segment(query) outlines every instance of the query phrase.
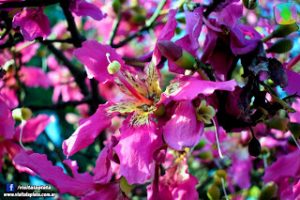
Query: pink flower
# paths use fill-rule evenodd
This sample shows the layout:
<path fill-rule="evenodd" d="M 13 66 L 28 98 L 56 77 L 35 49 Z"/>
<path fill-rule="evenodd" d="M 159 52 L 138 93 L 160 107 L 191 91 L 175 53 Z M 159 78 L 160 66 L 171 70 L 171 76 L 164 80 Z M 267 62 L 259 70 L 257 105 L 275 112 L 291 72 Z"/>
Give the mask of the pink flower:
<path fill-rule="evenodd" d="M 13 19 L 13 25 L 16 29 L 16 27 L 20 27 L 21 28 L 21 32 L 23 35 L 25 39 L 30 41 L 36 39 L 34 38 L 41 37 L 46 38 L 50 33 L 51 32 L 50 27 L 50 23 L 47 17 L 43 12 L 43 8 L 36 8 L 38 9 L 32 8 L 24 8 L 24 9 L 15 15 Z"/>
<path fill-rule="evenodd" d="M 6 139 L 12 139 L 14 134 L 14 120 L 13 120 L 11 112 L 9 108 L 5 102 L 3 97 L 1 95 L 0 98 L 0 141 L 2 141 Z"/>
<path fill-rule="evenodd" d="M 89 3 L 84 0 L 71 0 L 70 3 L 70 10 L 78 16 L 89 16 L 96 20 L 102 20 L 106 15 L 102 13 L 100 9 L 95 5 L 93 3 Z"/>
<path fill-rule="evenodd" d="M 25 85 L 29 87 L 39 87 L 48 88 L 51 84 L 51 83 L 47 75 L 41 68 L 33 67 L 28 67 L 24 66 L 20 68 L 19 75 L 22 82 L 24 82 Z"/>
<path fill-rule="evenodd" d="M 52 100 L 54 103 L 58 102 L 59 98 L 62 97 L 62 101 L 67 102 L 67 101 L 78 100 L 78 101 L 82 99 L 83 97 L 78 86 L 76 84 L 74 78 L 66 67 L 62 66 L 60 66 L 54 57 L 50 56 L 49 56 L 47 61 L 48 65 L 51 70 L 51 71 L 47 73 L 48 76 L 51 81 L 51 85 L 55 86 L 54 87 L 54 90 L 52 98 Z"/>

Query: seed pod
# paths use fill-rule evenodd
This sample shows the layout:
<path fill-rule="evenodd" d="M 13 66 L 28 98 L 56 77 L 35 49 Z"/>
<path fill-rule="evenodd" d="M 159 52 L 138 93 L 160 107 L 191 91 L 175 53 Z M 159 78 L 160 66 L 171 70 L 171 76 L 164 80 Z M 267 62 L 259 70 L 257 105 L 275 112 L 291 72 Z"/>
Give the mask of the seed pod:
<path fill-rule="evenodd" d="M 256 8 L 258 4 L 257 1 L 258 0 L 243 0 L 243 3 L 246 8 L 252 10 Z"/>
<path fill-rule="evenodd" d="M 261 151 L 261 147 L 260 143 L 257 139 L 256 137 L 253 137 L 249 143 L 248 146 L 248 151 L 250 155 L 255 157 L 259 156 Z"/>
<path fill-rule="evenodd" d="M 292 49 L 293 45 L 293 41 L 289 39 L 282 39 L 280 40 L 279 40 L 273 44 L 270 48 L 265 51 L 268 52 L 279 53 L 283 53 L 287 52 Z"/>

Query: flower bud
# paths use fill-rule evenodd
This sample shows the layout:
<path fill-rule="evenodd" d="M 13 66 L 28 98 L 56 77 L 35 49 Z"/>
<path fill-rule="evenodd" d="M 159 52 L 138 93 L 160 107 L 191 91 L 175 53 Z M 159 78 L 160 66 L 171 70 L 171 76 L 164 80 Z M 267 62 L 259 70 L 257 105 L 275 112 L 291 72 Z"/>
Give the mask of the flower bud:
<path fill-rule="evenodd" d="M 273 118 L 267 121 L 266 124 L 268 127 L 269 128 L 278 129 L 276 130 L 286 131 L 288 128 L 288 121 L 290 121 L 286 118 L 274 117 Z"/>
<path fill-rule="evenodd" d="M 197 120 L 202 122 L 208 124 L 212 121 L 211 120 L 215 115 L 215 111 L 213 107 L 209 105 L 206 104 L 208 103 L 204 100 L 202 100 L 199 106 L 196 110 L 196 112 Z"/>
<path fill-rule="evenodd" d="M 116 73 L 120 70 L 121 66 L 121 65 L 118 61 L 114 61 L 110 63 L 107 68 L 108 73 L 112 75 Z"/>
<path fill-rule="evenodd" d="M 291 24 L 285 25 L 278 25 L 272 33 L 272 37 L 284 37 L 290 34 L 299 30 L 299 26 L 295 23 Z"/>
<path fill-rule="evenodd" d="M 113 0 L 112 2 L 112 6 L 115 13 L 119 13 L 121 9 L 122 5 L 120 1 L 121 0 Z"/>
<path fill-rule="evenodd" d="M 189 53 L 183 49 L 181 47 L 170 41 L 162 41 L 158 42 L 158 48 L 162 54 L 164 56 L 168 59 L 172 61 L 178 66 L 185 69 L 194 69 L 195 64 L 196 66 L 196 61 L 194 57 Z"/>
<path fill-rule="evenodd" d="M 206 142 L 206 141 L 202 139 L 203 140 L 198 141 L 200 142 L 195 146 L 194 150 L 199 150 L 203 148 L 205 146 Z"/>
<path fill-rule="evenodd" d="M 213 157 L 212 152 L 208 151 L 204 151 L 204 152 L 199 153 L 199 155 L 198 155 L 200 159 L 206 160 L 210 160 L 214 158 Z"/>
<path fill-rule="evenodd" d="M 252 10 L 256 8 L 257 6 L 257 0 L 243 0 L 243 5 L 248 9 Z"/>
<path fill-rule="evenodd" d="M 261 147 L 260 143 L 257 139 L 256 137 L 253 137 L 249 143 L 248 146 L 248 151 L 250 155 L 255 157 L 259 156 L 261 151 Z"/>
<path fill-rule="evenodd" d="M 213 185 L 210 186 L 207 192 L 207 195 L 210 200 L 219 200 L 221 196 L 221 194 L 220 190 L 217 186 L 213 184 Z"/>
<path fill-rule="evenodd" d="M 30 119 L 32 116 L 32 111 L 28 108 L 17 108 L 12 111 L 12 115 L 15 120 L 20 120 L 18 121 L 26 120 Z"/>
<path fill-rule="evenodd" d="M 261 193 L 259 197 L 259 200 L 270 200 L 277 196 L 278 187 L 277 186 L 275 183 L 272 182 L 267 184 L 262 188 Z"/>
<path fill-rule="evenodd" d="M 274 43 L 271 47 L 266 50 L 266 52 L 279 53 L 284 53 L 292 49 L 293 45 L 293 41 L 289 39 L 281 39 Z"/>

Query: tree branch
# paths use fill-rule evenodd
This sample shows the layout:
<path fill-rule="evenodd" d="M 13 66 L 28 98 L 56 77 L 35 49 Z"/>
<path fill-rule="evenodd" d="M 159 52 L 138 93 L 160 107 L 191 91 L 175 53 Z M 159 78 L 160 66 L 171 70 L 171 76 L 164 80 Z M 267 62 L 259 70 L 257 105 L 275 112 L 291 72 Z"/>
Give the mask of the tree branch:
<path fill-rule="evenodd" d="M 15 8 L 32 7 L 38 7 L 52 5 L 60 2 L 58 1 L 60 0 L 31 0 L 27 1 L 11 1 L 5 2 L 0 4 L 0 11 L 1 9 L 10 8 Z"/>

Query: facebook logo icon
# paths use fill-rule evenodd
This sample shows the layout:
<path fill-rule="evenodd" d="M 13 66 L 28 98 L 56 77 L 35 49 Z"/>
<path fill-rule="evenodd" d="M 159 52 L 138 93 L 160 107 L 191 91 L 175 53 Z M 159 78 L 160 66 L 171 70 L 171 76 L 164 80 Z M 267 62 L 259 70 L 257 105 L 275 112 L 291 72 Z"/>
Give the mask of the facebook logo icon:
<path fill-rule="evenodd" d="M 14 192 L 15 190 L 15 185 L 12 183 L 8 183 L 10 184 L 6 184 L 6 192 Z"/>

